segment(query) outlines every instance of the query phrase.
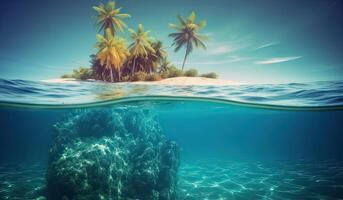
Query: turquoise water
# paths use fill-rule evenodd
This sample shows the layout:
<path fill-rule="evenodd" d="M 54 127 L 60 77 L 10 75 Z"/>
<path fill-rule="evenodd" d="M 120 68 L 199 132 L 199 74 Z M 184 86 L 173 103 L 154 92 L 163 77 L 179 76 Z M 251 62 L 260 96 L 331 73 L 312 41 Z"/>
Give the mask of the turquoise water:
<path fill-rule="evenodd" d="M 307 83 L 269 84 L 245 85 L 207 86 L 185 85 L 148 85 L 120 83 L 113 84 L 100 82 L 88 81 L 68 83 L 48 83 L 40 81 L 12 80 L 0 79 L 0 101 L 5 102 L 12 102 L 34 104 L 44 104 L 52 105 L 90 103 L 128 97 L 157 96 L 161 96 L 202 97 L 256 104 L 267 104 L 289 106 L 339 106 L 343 104 L 343 81 L 323 81 Z"/>
<path fill-rule="evenodd" d="M 233 95 L 233 101 L 228 101 L 230 95 L 224 93 L 223 87 L 202 87 L 203 95 L 194 95 L 194 89 L 188 92 L 188 97 L 180 97 L 185 91 L 184 86 L 172 94 L 170 88 L 155 89 L 150 87 L 143 93 L 133 93 L 114 100 L 112 94 L 105 95 L 105 99 L 94 101 L 96 95 L 88 89 L 66 93 L 66 96 L 53 96 L 53 92 L 46 93 L 52 85 L 47 86 L 34 82 L 29 87 L 26 81 L 22 86 L 16 81 L 2 87 L 0 115 L 1 126 L 0 143 L 0 199 L 157 199 L 339 199 L 343 198 L 343 114 L 341 96 L 341 83 L 303 84 L 272 85 L 266 86 L 235 86 L 235 92 L 242 92 L 237 96 Z M 61 91 L 71 89 L 63 84 L 53 85 Z M 236 102 L 243 96 L 250 96 L 249 103 Z M 159 95 L 163 91 L 168 96 L 151 96 L 146 91 Z M 98 83 L 86 83 L 97 87 Z M 221 92 L 225 98 L 217 97 Z M 17 90 L 12 88 L 15 82 Z M 285 89 L 281 92 L 276 92 L 281 88 Z"/>

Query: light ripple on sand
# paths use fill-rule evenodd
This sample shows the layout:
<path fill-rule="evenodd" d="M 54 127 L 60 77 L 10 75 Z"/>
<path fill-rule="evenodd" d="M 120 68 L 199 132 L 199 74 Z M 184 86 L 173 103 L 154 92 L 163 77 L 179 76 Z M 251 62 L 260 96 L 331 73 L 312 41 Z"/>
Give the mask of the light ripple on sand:
<path fill-rule="evenodd" d="M 212 159 L 205 159 L 207 160 L 193 161 L 189 160 L 182 163 L 179 171 L 178 184 L 180 191 L 180 199 L 189 200 L 193 200 L 206 199 L 210 200 L 249 199 L 276 199 L 280 200 L 287 199 L 318 199 L 325 200 L 343 198 L 343 163 L 336 161 L 308 161 L 302 160 L 295 162 L 270 162 L 266 163 L 256 162 L 246 162 L 228 161 Z M 46 170 L 44 164 L 40 163 L 32 165 L 0 165 L 0 199 L 32 199 L 34 195 L 40 188 L 44 187 L 44 179 Z"/>
<path fill-rule="evenodd" d="M 180 168 L 179 186 L 182 192 L 182 199 L 190 200 L 201 199 L 296 199 L 334 199 L 341 198 L 343 194 L 343 175 L 341 172 L 343 169 L 342 163 L 331 162 L 312 162 L 308 163 L 304 161 L 294 162 L 260 163 L 223 161 L 210 159 L 201 161 L 184 163 Z"/>

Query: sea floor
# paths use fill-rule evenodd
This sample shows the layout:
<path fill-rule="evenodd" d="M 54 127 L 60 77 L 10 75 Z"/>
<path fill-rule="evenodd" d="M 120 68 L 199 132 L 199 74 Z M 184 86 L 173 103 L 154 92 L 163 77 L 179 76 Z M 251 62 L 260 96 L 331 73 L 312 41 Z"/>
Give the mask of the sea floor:
<path fill-rule="evenodd" d="M 33 163 L 27 164 L 21 164 L 20 165 L 14 164 L 0 165 L 0 199 L 7 200 L 29 200 L 33 199 L 38 200 L 40 195 L 38 194 L 43 187 L 45 183 L 46 165 L 45 163 L 39 163 L 31 164 Z"/>
<path fill-rule="evenodd" d="M 275 200 L 288 199 L 343 199 L 343 163 L 334 161 L 308 162 L 303 160 L 295 162 L 241 162 L 227 161 L 212 159 L 208 159 L 194 162 L 190 161 L 185 162 L 180 166 L 179 177 L 180 199 L 190 200 L 207 199 L 215 200 L 226 199 L 271 199 Z M 44 185 L 46 168 L 45 164 L 41 163 L 36 164 L 14 165 L 0 165 L 0 199 L 9 199 L 13 200 L 20 199 L 36 199 L 39 194 L 39 190 Z"/>
<path fill-rule="evenodd" d="M 179 188 L 186 194 L 184 199 L 190 200 L 201 199 L 269 199 L 277 200 L 286 199 L 343 199 L 343 163 L 333 162 L 335 161 L 309 162 L 302 161 L 292 162 L 278 162 L 264 163 L 223 161 L 213 160 L 206 160 L 193 163 L 186 163 L 181 166 Z"/>

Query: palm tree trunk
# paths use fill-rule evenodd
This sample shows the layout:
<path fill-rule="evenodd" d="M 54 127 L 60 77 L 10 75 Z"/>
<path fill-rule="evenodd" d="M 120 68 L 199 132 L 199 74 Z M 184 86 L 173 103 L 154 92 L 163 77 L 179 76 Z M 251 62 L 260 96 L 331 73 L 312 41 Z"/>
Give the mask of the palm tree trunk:
<path fill-rule="evenodd" d="M 106 70 L 107 69 L 103 68 L 101 70 L 101 75 L 102 81 L 106 81 Z M 103 67 L 104 67 L 104 66 L 103 65 Z"/>
<path fill-rule="evenodd" d="M 105 81 L 104 72 L 103 70 L 101 73 L 102 82 L 103 81 Z"/>
<path fill-rule="evenodd" d="M 118 70 L 118 82 L 120 82 L 121 78 L 121 70 Z"/>
<path fill-rule="evenodd" d="M 113 72 L 112 68 L 110 68 L 110 72 L 111 82 L 114 82 L 114 79 Z"/>
<path fill-rule="evenodd" d="M 186 53 L 183 61 L 182 70 L 183 72 L 185 64 L 188 54 Z"/>
<path fill-rule="evenodd" d="M 134 57 L 132 69 L 131 76 L 132 77 L 134 73 L 135 69 L 136 61 L 136 57 Z"/>
<path fill-rule="evenodd" d="M 187 44 L 185 56 L 183 61 L 182 70 L 183 72 L 185 64 L 185 63 L 189 53 L 189 43 L 190 45 L 189 41 Z"/>

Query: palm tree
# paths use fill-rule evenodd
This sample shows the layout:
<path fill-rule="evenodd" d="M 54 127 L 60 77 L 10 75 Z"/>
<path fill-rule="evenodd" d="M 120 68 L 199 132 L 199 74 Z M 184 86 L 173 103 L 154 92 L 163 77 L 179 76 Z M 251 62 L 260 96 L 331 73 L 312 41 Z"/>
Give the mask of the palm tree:
<path fill-rule="evenodd" d="M 151 44 L 152 47 L 155 51 L 155 55 L 160 59 L 161 59 L 167 56 L 167 53 L 163 47 L 163 43 L 159 40 L 156 41 Z"/>
<path fill-rule="evenodd" d="M 104 77 L 104 72 L 108 71 L 110 72 L 110 76 L 111 82 L 114 82 L 114 75 L 113 70 L 117 72 L 117 80 L 120 81 L 121 77 L 121 68 L 129 56 L 129 52 L 127 48 L 126 44 L 124 40 L 118 37 L 113 36 L 110 28 L 105 29 L 105 37 L 99 34 L 97 36 L 97 47 L 99 50 L 97 54 L 97 58 L 100 62 L 100 65 L 104 67 L 102 77 Z"/>
<path fill-rule="evenodd" d="M 102 67 L 98 59 L 97 60 L 97 55 L 95 54 L 91 54 L 90 57 L 90 61 L 92 73 L 92 77 L 97 80 L 101 80 L 103 78 L 101 77 L 102 71 Z"/>
<path fill-rule="evenodd" d="M 206 21 L 200 21 L 199 23 L 195 23 L 196 15 L 193 11 L 186 21 L 182 16 L 179 15 L 178 17 L 180 24 L 178 25 L 174 24 L 170 24 L 169 26 L 177 30 L 177 31 L 178 32 L 169 34 L 169 37 L 173 37 L 174 39 L 172 46 L 176 45 L 175 52 L 179 51 L 181 47 L 185 47 L 186 51 L 182 66 L 182 70 L 184 69 L 185 63 L 188 56 L 192 51 L 193 50 L 193 46 L 197 47 L 201 47 L 205 49 L 206 49 L 206 47 L 202 40 L 208 39 L 207 38 L 207 37 L 203 35 L 199 34 L 200 29 L 204 28 L 206 25 Z"/>
<path fill-rule="evenodd" d="M 157 67 L 160 67 L 163 59 L 164 58 L 167 56 L 167 53 L 163 47 L 163 45 L 161 41 L 158 40 L 153 42 L 152 41 L 151 45 L 154 50 L 154 52 L 149 52 L 147 61 L 148 61 L 147 65 L 149 73 L 156 70 Z"/>
<path fill-rule="evenodd" d="M 115 35 L 116 29 L 119 29 L 122 33 L 127 26 L 123 21 L 126 18 L 130 17 L 130 15 L 121 13 L 120 14 L 121 8 L 116 8 L 115 6 L 115 2 L 113 1 L 109 1 L 106 6 L 102 3 L 101 2 L 99 6 L 94 6 L 93 9 L 97 10 L 97 15 L 98 21 L 97 19 L 97 24 L 101 26 L 99 31 L 105 30 L 108 28 L 110 29 L 113 36 Z"/>
<path fill-rule="evenodd" d="M 163 72 L 167 72 L 168 70 L 172 65 L 170 61 L 169 61 L 167 57 L 163 57 L 165 58 L 162 58 L 160 68 L 160 73 Z"/>
<path fill-rule="evenodd" d="M 131 38 L 133 39 L 133 43 L 129 46 L 131 56 L 133 60 L 131 75 L 133 75 L 135 71 L 136 66 L 136 62 L 138 58 L 143 59 L 147 59 L 149 53 L 155 53 L 155 50 L 153 49 L 151 44 L 150 41 L 149 32 L 151 31 L 144 31 L 143 25 L 139 23 L 137 32 L 136 33 L 133 29 L 129 29 L 129 30 L 131 34 Z"/>

